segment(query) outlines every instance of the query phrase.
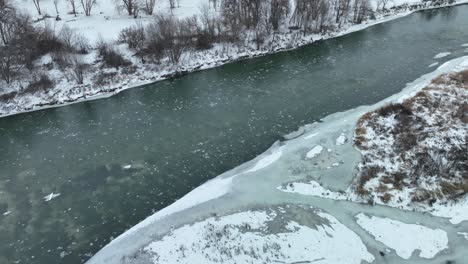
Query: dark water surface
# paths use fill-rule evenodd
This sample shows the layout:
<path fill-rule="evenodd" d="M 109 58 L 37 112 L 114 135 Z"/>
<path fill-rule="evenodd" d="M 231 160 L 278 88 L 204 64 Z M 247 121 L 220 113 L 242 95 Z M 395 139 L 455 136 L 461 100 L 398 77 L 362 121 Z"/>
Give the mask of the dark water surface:
<path fill-rule="evenodd" d="M 428 68 L 437 53 L 448 51 L 453 53 L 440 61 L 467 54 L 460 45 L 468 42 L 468 5 L 441 10 L 419 12 L 406 17 L 338 38 L 321 42 L 296 50 L 240 62 L 127 91 L 110 98 L 13 116 L 0 119 L 0 263 L 37 263 L 41 264 L 64 263 L 82 263 L 112 239 L 154 212 L 168 205 L 205 181 L 260 154 L 282 135 L 335 112 L 374 103 L 399 91 L 409 82 L 434 69 Z M 53 192 L 62 194 L 47 203 L 43 197 Z"/>

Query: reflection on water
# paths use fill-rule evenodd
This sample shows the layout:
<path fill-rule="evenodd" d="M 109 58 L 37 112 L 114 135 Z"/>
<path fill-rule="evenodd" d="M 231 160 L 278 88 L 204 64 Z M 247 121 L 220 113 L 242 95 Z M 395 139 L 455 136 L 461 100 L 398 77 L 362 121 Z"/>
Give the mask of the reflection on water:
<path fill-rule="evenodd" d="M 294 130 L 299 126 L 316 121 L 331 113 L 378 101 L 400 90 L 409 82 L 432 69 L 425 67 L 432 63 L 435 54 L 448 50 L 452 52 L 451 58 L 464 53 L 460 44 L 468 42 L 468 6 L 416 13 L 408 17 L 380 25 L 339 38 L 318 43 L 293 51 L 241 62 L 130 90 L 111 98 L 14 116 L 0 119 L 0 263 L 81 263 L 112 239 L 150 214 L 166 206 L 203 182 L 261 153 L 282 135 Z M 47 202 L 43 197 L 52 193 L 61 195 Z"/>

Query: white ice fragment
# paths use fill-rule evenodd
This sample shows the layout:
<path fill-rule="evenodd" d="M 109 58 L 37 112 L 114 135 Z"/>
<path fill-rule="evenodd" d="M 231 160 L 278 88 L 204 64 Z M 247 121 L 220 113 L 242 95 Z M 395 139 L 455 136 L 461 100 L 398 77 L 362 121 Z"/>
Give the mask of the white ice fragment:
<path fill-rule="evenodd" d="M 48 202 L 57 197 L 60 196 L 60 193 L 55 194 L 55 193 L 52 192 L 52 193 L 48 195 L 43 197 L 46 202 Z"/>
<path fill-rule="evenodd" d="M 445 57 L 451 54 L 451 52 L 444 52 L 440 53 L 434 56 L 434 59 L 437 59 Z"/>
<path fill-rule="evenodd" d="M 2 214 L 5 216 L 6 216 L 12 213 L 10 212 L 12 211 L 8 211 Z"/>
<path fill-rule="evenodd" d="M 323 148 L 322 146 L 318 145 L 314 147 L 306 154 L 306 157 L 310 159 L 313 158 L 317 156 L 322 152 Z"/>
<path fill-rule="evenodd" d="M 245 173 L 249 173 L 257 171 L 265 168 L 269 166 L 275 162 L 281 157 L 284 146 L 281 147 L 276 149 L 270 154 L 264 157 L 258 161 L 254 167 L 246 171 Z"/>
<path fill-rule="evenodd" d="M 448 237 L 446 231 L 439 229 L 432 229 L 425 226 L 413 224 L 408 224 L 387 218 L 383 218 L 372 216 L 368 216 L 362 213 L 361 213 L 356 216 L 358 224 L 369 233 L 378 241 L 395 250 L 397 255 L 405 259 L 409 259 L 415 250 L 420 250 L 419 257 L 424 258 L 432 258 L 441 251 L 448 248 Z"/>
<path fill-rule="evenodd" d="M 440 63 L 437 62 L 435 62 L 431 64 L 427 67 L 434 67 L 438 65 Z"/>
<path fill-rule="evenodd" d="M 463 47 L 468 47 L 468 43 L 466 43 L 464 44 L 460 45 Z"/>
<path fill-rule="evenodd" d="M 124 164 L 123 169 L 127 170 L 132 168 L 132 165 L 125 165 Z"/>
<path fill-rule="evenodd" d="M 336 145 L 341 146 L 339 145 L 343 145 L 345 144 L 347 139 L 345 134 L 343 132 L 336 140 Z"/>

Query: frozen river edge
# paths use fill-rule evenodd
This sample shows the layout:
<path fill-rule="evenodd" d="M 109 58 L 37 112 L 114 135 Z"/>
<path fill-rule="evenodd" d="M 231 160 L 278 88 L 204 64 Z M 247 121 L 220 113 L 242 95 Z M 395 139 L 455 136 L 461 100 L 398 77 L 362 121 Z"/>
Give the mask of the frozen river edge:
<path fill-rule="evenodd" d="M 354 169 L 360 160 L 360 153 L 354 149 L 351 142 L 354 125 L 359 117 L 366 112 L 374 110 L 390 102 L 399 101 L 411 96 L 424 87 L 435 77 L 448 72 L 464 70 L 468 68 L 468 57 L 463 57 L 444 63 L 435 71 L 419 78 L 399 93 L 371 106 L 365 106 L 328 116 L 321 122 L 305 126 L 285 138 L 290 140 L 275 143 L 269 150 L 255 159 L 221 175 L 197 188 L 170 206 L 149 217 L 114 240 L 91 259 L 88 263 L 166 263 L 161 255 L 154 252 L 170 252 L 176 244 L 178 231 L 184 230 L 195 230 L 191 238 L 201 235 L 195 231 L 224 222 L 224 227 L 235 228 L 230 232 L 239 232 L 250 235 L 256 235 L 255 239 L 268 237 L 271 223 L 278 223 L 278 215 L 283 218 L 281 232 L 275 234 L 284 236 L 285 241 L 296 244 L 301 241 L 300 237 L 291 236 L 292 230 L 308 232 L 312 229 L 327 231 L 328 226 L 335 230 L 343 227 L 343 232 L 351 232 L 349 237 L 360 236 L 356 243 L 361 240 L 368 249 L 355 256 L 356 263 L 363 261 L 379 263 L 385 258 L 386 263 L 401 263 L 405 259 L 412 263 L 441 263 L 466 259 L 468 241 L 460 234 L 468 231 L 467 221 L 461 221 L 456 225 L 451 224 L 448 219 L 436 217 L 428 214 L 401 210 L 385 206 L 373 206 L 312 196 L 281 192 L 276 187 L 294 181 L 314 180 L 332 192 L 345 191 L 352 179 Z M 379 223 L 383 226 L 391 225 L 394 229 L 415 234 L 423 232 L 436 240 L 426 239 L 415 245 L 410 239 L 395 246 L 393 234 L 379 233 L 376 227 Z M 291 250 L 284 250 L 282 261 L 303 261 L 306 259 L 289 259 L 290 253 L 297 249 L 293 246 Z M 342 263 L 335 259 L 325 260 L 332 255 L 325 252 L 316 258 L 325 259 L 323 263 Z M 247 232 L 238 227 L 250 222 L 259 229 Z M 197 260 L 199 256 L 193 256 L 184 250 L 183 255 L 188 257 L 188 261 Z M 184 263 L 184 258 L 179 259 L 175 252 L 173 262 Z M 244 258 L 236 260 L 240 263 L 253 254 L 240 254 Z M 223 256 L 217 256 L 211 263 L 217 263 Z M 237 248 L 229 247 L 225 250 L 241 250 Z M 314 155 L 307 155 L 313 149 Z M 269 243 L 278 243 L 273 241 L 267 239 Z M 284 213 L 292 210 L 296 213 Z M 314 162 L 310 158 L 318 158 Z M 322 146 L 319 152 L 317 146 Z M 160 257 L 159 262 L 155 256 Z"/>

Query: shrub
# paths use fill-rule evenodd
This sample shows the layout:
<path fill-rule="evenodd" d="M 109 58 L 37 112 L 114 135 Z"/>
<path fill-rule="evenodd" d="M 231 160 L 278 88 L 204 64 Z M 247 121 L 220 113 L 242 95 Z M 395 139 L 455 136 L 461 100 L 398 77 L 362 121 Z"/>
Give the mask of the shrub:
<path fill-rule="evenodd" d="M 94 79 L 94 83 L 99 86 L 105 86 L 111 83 L 113 83 L 112 82 L 114 78 L 117 74 L 116 72 L 111 72 L 107 73 L 105 72 L 101 72 L 95 76 Z"/>
<path fill-rule="evenodd" d="M 97 46 L 98 54 L 101 58 L 105 66 L 110 67 L 114 67 L 117 69 L 121 67 L 123 67 L 131 65 L 131 62 L 127 60 L 118 52 L 115 49 L 112 45 L 101 40 L 101 41 L 98 42 Z"/>
<path fill-rule="evenodd" d="M 408 115 L 412 115 L 412 113 L 410 109 L 401 104 L 390 104 L 383 107 L 382 107 L 376 111 L 378 115 L 385 117 L 387 117 L 393 114 L 397 114 L 395 115 L 401 114 Z"/>
<path fill-rule="evenodd" d="M 24 94 L 33 94 L 38 92 L 42 90 L 42 91 L 46 92 L 50 89 L 54 87 L 54 81 L 50 80 L 49 76 L 45 74 L 40 74 L 39 78 L 35 77 L 33 79 L 29 84 L 22 92 Z"/>
<path fill-rule="evenodd" d="M 87 70 L 88 65 L 83 62 L 77 57 L 76 56 L 73 60 L 72 75 L 78 84 L 83 84 L 86 73 L 86 68 Z"/>
<path fill-rule="evenodd" d="M 16 91 L 12 91 L 14 92 L 7 93 L 0 95 L 0 102 L 7 102 L 14 98 L 18 93 Z"/>
<path fill-rule="evenodd" d="M 119 42 L 127 44 L 129 48 L 134 49 L 142 49 L 146 38 L 145 34 L 145 30 L 143 26 L 140 24 L 135 25 L 137 26 L 132 26 L 124 29 L 120 32 L 119 37 Z"/>
<path fill-rule="evenodd" d="M 389 193 L 385 193 L 384 195 L 379 197 L 383 203 L 387 204 L 393 197 L 394 196 Z"/>

